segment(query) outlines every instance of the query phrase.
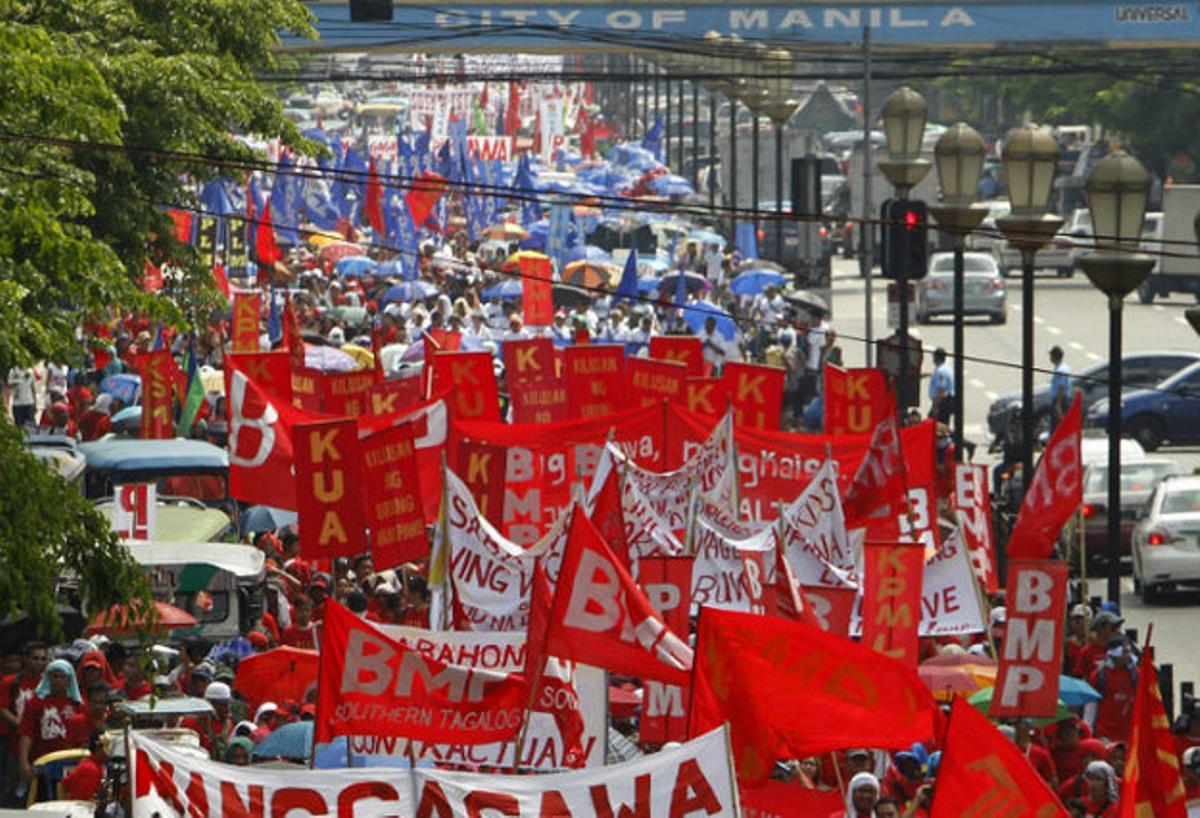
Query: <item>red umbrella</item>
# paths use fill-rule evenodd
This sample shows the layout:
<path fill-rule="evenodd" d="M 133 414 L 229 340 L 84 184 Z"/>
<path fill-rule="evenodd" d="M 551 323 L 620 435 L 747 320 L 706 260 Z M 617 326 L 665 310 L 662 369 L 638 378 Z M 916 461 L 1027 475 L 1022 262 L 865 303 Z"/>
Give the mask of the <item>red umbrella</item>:
<path fill-rule="evenodd" d="M 342 258 L 349 256 L 365 254 L 365 250 L 361 245 L 350 242 L 333 242 L 322 247 L 319 252 L 318 257 L 321 262 L 327 262 L 330 264 L 334 264 Z"/>
<path fill-rule="evenodd" d="M 308 687 L 316 681 L 318 670 L 318 651 L 283 646 L 263 653 L 250 655 L 239 662 L 233 687 L 255 706 L 265 701 L 302 700 Z"/>
<path fill-rule="evenodd" d="M 145 617 L 139 612 L 135 614 L 128 605 L 115 605 L 93 618 L 87 629 L 87 633 L 103 633 L 135 631 L 145 629 L 148 625 Z M 157 613 L 157 621 L 153 626 L 162 629 L 183 629 L 196 627 L 198 623 L 195 617 L 180 608 L 156 600 L 154 606 Z"/>

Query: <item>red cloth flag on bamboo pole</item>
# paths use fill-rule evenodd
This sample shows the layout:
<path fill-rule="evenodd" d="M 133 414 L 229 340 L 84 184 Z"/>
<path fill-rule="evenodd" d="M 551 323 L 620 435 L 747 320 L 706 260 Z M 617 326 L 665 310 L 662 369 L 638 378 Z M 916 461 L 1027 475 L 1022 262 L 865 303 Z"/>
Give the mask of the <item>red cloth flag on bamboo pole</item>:
<path fill-rule="evenodd" d="M 905 460 L 898 423 L 894 413 L 889 413 L 875 428 L 869 448 L 859 466 L 843 500 L 845 518 L 848 523 L 862 520 L 878 509 L 884 507 L 893 508 L 905 501 Z"/>
<path fill-rule="evenodd" d="M 383 187 L 380 180 L 373 157 L 369 157 L 369 171 L 365 194 L 364 215 L 368 223 L 378 236 L 382 236 L 385 231 L 383 211 L 382 207 L 383 197 Z"/>
<path fill-rule="evenodd" d="M 1009 559 L 1049 559 L 1064 524 L 1076 511 L 1082 502 L 1081 419 L 1081 400 L 1077 392 L 1071 408 L 1055 430 L 1036 468 L 1008 542 L 1007 553 Z"/>
<path fill-rule="evenodd" d="M 173 379 L 176 363 L 168 350 L 158 350 L 138 355 L 135 362 L 142 378 L 142 401 L 141 438 L 146 439 L 169 439 L 174 437 Z"/>
<path fill-rule="evenodd" d="M 1161 696 L 1152 650 L 1146 648 L 1139 663 L 1137 691 L 1134 706 L 1131 737 L 1121 793 L 1120 818 L 1142 818 L 1147 815 L 1156 818 L 1187 818 L 1186 791 L 1181 777 L 1180 760 Z"/>

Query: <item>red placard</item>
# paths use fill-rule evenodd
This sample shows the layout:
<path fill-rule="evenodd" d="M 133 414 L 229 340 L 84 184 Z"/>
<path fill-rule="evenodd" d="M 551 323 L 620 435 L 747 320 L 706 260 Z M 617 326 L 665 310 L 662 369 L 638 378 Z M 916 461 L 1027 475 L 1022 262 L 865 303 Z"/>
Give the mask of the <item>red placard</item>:
<path fill-rule="evenodd" d="M 376 385 L 376 375 L 373 369 L 359 371 L 324 373 L 321 380 L 322 396 L 322 411 L 329 414 L 356 417 L 361 414 L 366 414 L 368 401 L 366 393 Z"/>
<path fill-rule="evenodd" d="M 687 376 L 687 367 L 682 363 L 646 358 L 631 358 L 627 365 L 629 381 L 630 405 L 636 407 L 655 405 L 665 400 L 672 403 L 681 402 L 684 396 L 684 386 Z"/>
<path fill-rule="evenodd" d="M 618 345 L 590 344 L 586 346 L 567 347 L 564 351 L 564 364 L 570 416 L 574 418 L 594 418 L 612 414 L 624 408 L 625 361 L 623 348 Z"/>
<path fill-rule="evenodd" d="M 164 350 L 140 354 L 136 358 L 136 364 L 142 378 L 142 399 L 141 438 L 146 439 L 170 439 L 174 437 L 173 383 L 175 367 L 175 362 L 169 351 Z"/>
<path fill-rule="evenodd" d="M 308 412 L 320 412 L 322 408 L 322 402 L 324 391 L 323 385 L 326 373 L 320 370 L 312 368 L 297 368 L 293 365 L 290 376 L 290 390 L 293 406 Z M 292 364 L 296 360 L 292 357 Z"/>
<path fill-rule="evenodd" d="M 685 388 L 684 407 L 690 411 L 716 418 L 722 416 L 728 407 L 728 391 L 726 382 L 723 378 L 715 377 L 688 377 L 685 381 Z"/>
<path fill-rule="evenodd" d="M 503 342 L 503 356 L 505 367 L 505 378 L 510 389 L 516 384 L 531 381 L 539 381 L 556 377 L 553 340 L 542 337 L 529 339 L 507 341 Z"/>
<path fill-rule="evenodd" d="M 655 336 L 650 339 L 649 346 L 649 358 L 672 361 L 684 364 L 687 368 L 688 377 L 700 377 L 704 375 L 704 365 L 702 344 L 700 339 L 696 336 Z"/>
<path fill-rule="evenodd" d="M 876 368 L 864 368 L 844 369 L 827 363 L 825 371 L 824 412 L 824 432 L 831 435 L 869 434 L 887 414 L 893 411 L 892 400 L 883 371 Z"/>
<path fill-rule="evenodd" d="M 551 267 L 549 258 L 535 258 L 522 256 L 520 260 L 520 273 L 522 277 L 522 306 L 525 324 L 531 326 L 550 326 L 553 322 L 553 309 L 551 279 Z"/>
<path fill-rule="evenodd" d="M 415 448 L 416 430 L 412 421 L 391 427 L 362 439 L 359 444 L 363 475 L 369 475 L 365 482 L 365 518 L 371 531 L 371 551 L 376 572 L 428 556 L 430 549 L 425 523 L 419 474 Z"/>
<path fill-rule="evenodd" d="M 842 811 L 845 805 L 844 797 L 837 789 L 829 790 L 812 789 L 797 783 L 770 780 L 759 786 L 739 787 L 739 797 L 743 818 L 827 818 Z"/>
<path fill-rule="evenodd" d="M 461 333 L 457 330 L 437 328 L 427 329 L 427 333 L 437 347 L 437 351 L 449 352 L 461 350 Z"/>
<path fill-rule="evenodd" d="M 921 593 L 924 568 L 924 547 L 921 543 L 903 542 L 875 543 L 867 542 L 864 551 L 865 574 L 862 610 L 862 643 L 883 654 L 916 668 L 918 660 L 918 645 L 922 598 Z"/>
<path fill-rule="evenodd" d="M 311 423 L 297 423 L 292 430 L 295 457 L 296 493 L 301 552 L 306 558 L 315 559 L 354 555 L 364 551 L 360 471 L 356 422 L 352 418 Z"/>
<path fill-rule="evenodd" d="M 453 417 L 458 420 L 499 421 L 498 388 L 490 354 L 486 352 L 436 352 L 433 357 L 433 394 L 449 393 L 447 400 Z"/>
<path fill-rule="evenodd" d="M 488 520 L 501 521 L 504 506 L 506 461 L 506 450 L 503 446 L 465 439 L 458 442 L 455 472 L 469 488 L 481 515 Z"/>
<path fill-rule="evenodd" d="M 1014 560 L 1009 563 L 1006 603 L 1007 617 L 1005 634 L 1000 653 L 1000 666 L 988 716 L 994 718 L 1032 717 L 1054 717 L 1056 710 L 1060 679 L 1061 651 L 1067 590 L 1068 571 L 1065 562 L 1049 560 Z"/>
<path fill-rule="evenodd" d="M 784 383 L 786 374 L 783 368 L 736 362 L 725 363 L 723 374 L 732 406 L 735 424 L 762 429 L 778 429 L 781 418 Z"/>
<path fill-rule="evenodd" d="M 415 406 L 423 400 L 423 384 L 420 375 L 383 381 L 375 384 L 365 392 L 363 397 L 364 413 L 374 416 L 394 414 Z"/>
<path fill-rule="evenodd" d="M 638 561 L 639 581 L 652 605 L 673 632 L 679 634 L 688 633 L 693 559 L 689 557 L 643 557 Z M 670 741 L 686 741 L 688 728 L 687 719 L 689 688 L 648 680 L 644 684 L 642 711 L 639 720 L 639 740 L 643 743 L 661 744 Z"/>
<path fill-rule="evenodd" d="M 255 292 L 238 291 L 234 295 L 232 317 L 232 331 L 233 353 L 252 353 L 258 351 L 259 346 L 261 303 L 261 293 Z"/>
<path fill-rule="evenodd" d="M 545 379 L 534 381 L 527 381 L 511 385 L 510 390 L 514 423 L 551 423 L 569 419 L 569 410 L 566 384 L 560 379 Z"/>
<path fill-rule="evenodd" d="M 969 463 L 956 463 L 955 468 L 955 488 L 952 499 L 957 519 L 975 575 L 989 594 L 999 589 L 992 536 L 993 528 L 988 481 L 988 468 L 984 465 Z"/>

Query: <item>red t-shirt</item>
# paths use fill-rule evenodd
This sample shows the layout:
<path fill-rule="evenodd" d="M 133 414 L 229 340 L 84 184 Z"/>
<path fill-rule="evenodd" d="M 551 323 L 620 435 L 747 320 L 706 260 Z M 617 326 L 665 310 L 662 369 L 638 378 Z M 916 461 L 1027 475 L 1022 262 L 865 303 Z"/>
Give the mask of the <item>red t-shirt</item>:
<path fill-rule="evenodd" d="M 40 681 L 40 676 L 26 676 L 22 674 L 15 674 L 3 678 L 0 682 L 0 707 L 12 711 L 19 723 L 23 713 L 24 708 L 28 701 L 34 697 L 36 688 Z M 0 737 L 10 737 L 13 742 L 12 747 L 15 752 L 15 740 L 19 731 L 6 725 L 0 728 Z"/>
<path fill-rule="evenodd" d="M 86 747 L 97 725 L 86 708 L 81 708 L 79 712 L 67 722 L 68 740 L 71 747 Z"/>
<path fill-rule="evenodd" d="M 1088 644 L 1079 650 L 1072 675 L 1087 681 L 1093 672 L 1103 665 L 1106 658 L 1107 650 L 1104 645 L 1094 644 Z"/>
<path fill-rule="evenodd" d="M 143 679 L 142 683 L 133 688 L 127 681 L 124 685 L 124 689 L 127 700 L 132 701 L 148 696 L 154 691 L 149 681 Z"/>
<path fill-rule="evenodd" d="M 316 624 L 311 624 L 303 628 L 293 624 L 283 630 L 281 641 L 283 645 L 305 649 L 316 649 Z"/>
<path fill-rule="evenodd" d="M 64 793 L 64 797 L 70 800 L 95 801 L 102 787 L 104 776 L 104 763 L 94 754 L 83 759 L 61 782 Z"/>
<path fill-rule="evenodd" d="M 1025 754 L 1030 764 L 1048 784 L 1056 777 L 1056 769 L 1051 755 L 1044 747 L 1031 743 L 1028 747 Z"/>
<path fill-rule="evenodd" d="M 1108 667 L 1103 669 L 1103 682 L 1100 670 L 1095 671 L 1087 681 L 1104 696 L 1097 706 L 1094 731 L 1096 736 L 1107 740 L 1124 742 L 1128 740 L 1136 691 L 1136 684 L 1130 671 L 1124 668 Z"/>
<path fill-rule="evenodd" d="M 30 737 L 33 741 L 29 757 L 31 763 L 45 754 L 71 748 L 68 732 L 68 723 L 82 708 L 73 700 L 64 696 L 50 696 L 42 699 L 36 696 L 25 705 L 20 726 L 20 737 Z"/>

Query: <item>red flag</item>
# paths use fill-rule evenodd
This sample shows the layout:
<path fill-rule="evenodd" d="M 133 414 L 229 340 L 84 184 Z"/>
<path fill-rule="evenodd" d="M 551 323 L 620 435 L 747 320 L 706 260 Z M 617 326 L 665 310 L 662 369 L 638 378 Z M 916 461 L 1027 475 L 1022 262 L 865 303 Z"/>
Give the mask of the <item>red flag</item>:
<path fill-rule="evenodd" d="M 359 495 L 362 485 L 356 423 L 352 418 L 296 424 L 292 430 L 295 459 L 295 476 L 301 552 L 306 558 L 319 559 L 358 554 L 365 550 L 363 512 L 363 502 Z"/>
<path fill-rule="evenodd" d="M 1180 759 L 1162 700 L 1152 650 L 1145 649 L 1139 663 L 1138 680 L 1128 754 L 1121 791 L 1120 818 L 1142 818 L 1147 815 L 1156 818 L 1187 818 L 1186 793 L 1180 770 Z"/>
<path fill-rule="evenodd" d="M 739 787 L 739 799 L 743 818 L 828 818 L 832 815 L 841 813 L 845 806 L 844 796 L 837 789 L 829 790 L 812 789 L 797 783 L 771 780 L 760 786 Z"/>
<path fill-rule="evenodd" d="M 599 534 L 626 568 L 632 569 L 626 538 L 619 470 L 614 465 L 607 473 L 594 503 L 591 519 Z"/>
<path fill-rule="evenodd" d="M 145 439 L 170 439 L 174 437 L 173 381 L 176 363 L 168 350 L 159 350 L 153 352 L 143 353 L 136 356 L 136 365 L 142 380 L 142 402 L 141 437 Z"/>
<path fill-rule="evenodd" d="M 655 405 L 664 400 L 672 402 L 681 402 L 684 397 L 684 386 L 687 375 L 687 367 L 682 363 L 646 358 L 633 358 L 628 361 L 627 370 L 629 381 L 629 405 L 639 407 Z"/>
<path fill-rule="evenodd" d="M 240 291 L 234 294 L 233 305 L 233 325 L 232 330 L 233 352 L 238 353 L 250 353 L 257 352 L 259 347 L 261 304 L 261 294 L 257 292 Z"/>
<path fill-rule="evenodd" d="M 955 487 L 952 499 L 952 504 L 974 572 L 982 586 L 988 593 L 994 593 L 999 588 L 993 540 L 993 523 L 988 484 L 988 466 L 965 462 L 955 464 Z"/>
<path fill-rule="evenodd" d="M 433 356 L 433 392 L 437 394 L 450 390 L 448 402 L 455 420 L 466 420 L 499 421 L 498 387 L 490 353 L 486 352 L 435 352 Z"/>
<path fill-rule="evenodd" d="M 546 638 L 546 653 L 617 672 L 687 686 L 692 662 L 692 650 L 672 632 L 584 514 L 573 514 L 551 616 L 552 624 Z"/>
<path fill-rule="evenodd" d="M 321 411 L 327 414 L 357 417 L 367 412 L 368 392 L 377 384 L 376 373 L 372 370 L 358 370 L 345 372 L 326 372 L 322 374 L 320 386 Z"/>
<path fill-rule="evenodd" d="M 504 135 L 516 137 L 521 126 L 520 105 L 520 83 L 511 80 L 508 84 L 508 98 L 503 125 L 504 129 Z"/>
<path fill-rule="evenodd" d="M 274 227 L 271 220 L 270 201 L 265 204 L 261 219 L 257 223 L 255 230 L 255 251 L 257 262 L 266 272 L 269 282 L 275 264 L 282 258 L 276 239 Z M 254 206 L 248 202 L 248 208 L 252 211 Z"/>
<path fill-rule="evenodd" d="M 1007 553 L 1010 559 L 1049 559 L 1063 526 L 1082 502 L 1081 427 L 1081 407 L 1080 396 L 1077 392 L 1071 408 L 1055 430 L 1036 468 L 1008 542 Z"/>
<path fill-rule="evenodd" d="M 425 172 L 414 182 L 405 198 L 414 226 L 418 229 L 423 226 L 433 211 L 447 187 L 446 179 L 437 173 Z"/>
<path fill-rule="evenodd" d="M 687 377 L 701 377 L 704 373 L 703 349 L 700 338 L 696 336 L 655 336 L 650 339 L 649 346 L 649 357 L 653 359 L 671 361 L 684 364 L 687 368 Z"/>
<path fill-rule="evenodd" d="M 871 431 L 887 416 L 895 413 L 892 397 L 882 370 L 875 368 L 843 369 L 833 365 L 825 365 L 824 416 L 824 433 L 831 435 L 865 434 Z"/>
<path fill-rule="evenodd" d="M 768 594 L 768 612 L 785 619 L 829 631 L 822 620 L 818 618 L 783 553 L 782 543 L 778 543 L 775 552 L 775 581 L 772 595 Z"/>
<path fill-rule="evenodd" d="M 373 360 L 373 370 L 375 377 L 375 383 L 383 383 L 387 377 L 383 367 L 381 351 L 384 345 L 380 326 L 377 324 L 373 324 L 371 330 L 371 345 Z"/>
<path fill-rule="evenodd" d="M 592 119 L 588 114 L 586 108 L 582 108 L 577 119 L 577 127 L 579 135 L 580 153 L 585 158 L 591 158 L 595 153 L 595 132 Z"/>
<path fill-rule="evenodd" d="M 256 356 L 242 355 L 227 355 L 226 378 L 229 420 L 230 495 L 246 502 L 296 510 L 295 481 L 292 474 L 293 454 L 291 435 L 291 424 L 308 417 L 290 404 L 291 392 L 290 380 L 275 393 L 251 378 L 251 367 L 274 372 L 273 378 L 283 377 L 272 364 L 285 360 L 281 353 L 261 353 Z M 279 359 L 268 358 L 279 354 Z M 280 395 L 286 389 L 286 398 Z"/>
<path fill-rule="evenodd" d="M 407 422 L 363 438 L 359 443 L 362 476 L 370 476 L 365 481 L 365 518 L 370 528 L 371 550 L 376 572 L 429 556 L 430 544 L 427 534 L 415 445 L 416 434 L 415 423 Z"/>
<path fill-rule="evenodd" d="M 688 377 L 685 381 L 683 406 L 690 411 L 697 412 L 710 417 L 718 418 L 724 415 L 728 407 L 728 393 L 727 384 L 724 378 L 716 377 Z"/>
<path fill-rule="evenodd" d="M 212 272 L 214 283 L 218 290 L 225 298 L 228 301 L 231 297 L 232 290 L 223 264 L 217 264 L 212 267 Z"/>
<path fill-rule="evenodd" d="M 729 362 L 724 366 L 723 374 L 737 425 L 764 429 L 778 429 L 782 410 L 784 384 L 786 373 L 784 368 L 737 362 Z"/>
<path fill-rule="evenodd" d="M 289 360 L 293 369 L 302 369 L 306 366 L 304 342 L 301 333 L 297 316 L 289 298 L 285 299 L 283 318 L 283 327 L 285 344 L 289 354 Z"/>
<path fill-rule="evenodd" d="M 961 697 L 954 700 L 931 809 L 931 818 L 961 818 L 965 816 L 1019 816 L 1031 818 L 1067 818 L 1068 814 L 1050 787 L 1032 767 L 1021 750 L 993 726 L 984 715 Z"/>
<path fill-rule="evenodd" d="M 915 670 L 846 639 L 803 624 L 770 617 L 701 607 L 689 734 L 696 737 L 726 721 L 730 723 L 732 748 L 741 781 L 766 781 L 776 759 L 804 757 L 851 746 L 902 749 L 933 737 L 936 703 Z"/>
<path fill-rule="evenodd" d="M 411 408 L 422 401 L 424 392 L 422 380 L 419 375 L 381 381 L 373 385 L 363 396 L 367 414 L 375 416 L 393 414 Z"/>
<path fill-rule="evenodd" d="M 922 581 L 924 569 L 924 544 L 912 542 L 878 543 L 867 542 L 864 551 L 865 575 L 862 608 L 862 644 L 914 668 L 918 662 L 918 630 L 922 614 Z"/>
<path fill-rule="evenodd" d="M 364 208 L 364 215 L 368 223 L 378 236 L 382 236 L 385 232 L 384 220 L 382 207 L 383 193 L 383 187 L 379 178 L 373 156 L 369 156 L 369 173 L 366 188 Z M 420 227 L 420 222 L 416 222 L 417 226 Z"/>
<path fill-rule="evenodd" d="M 1033 717 L 1051 717 L 1055 716 L 1060 681 L 1061 651 L 1067 592 L 1067 564 L 1051 560 L 1029 561 L 1015 560 L 1009 563 L 1006 602 L 1007 621 L 1000 656 L 1000 663 L 989 713 L 992 718 Z"/>
<path fill-rule="evenodd" d="M 145 292 L 159 292 L 163 288 L 164 282 L 164 277 L 161 266 L 154 265 L 146 258 L 143 265 L 143 270 L 142 287 Z"/>
<path fill-rule="evenodd" d="M 448 352 L 457 351 L 461 349 L 462 336 L 460 331 L 440 328 L 432 328 L 426 331 L 436 345 L 436 351 Z"/>
<path fill-rule="evenodd" d="M 326 742 L 339 735 L 398 736 L 425 742 L 476 744 L 507 740 L 515 736 L 522 722 L 527 686 L 518 674 L 503 674 L 448 664 L 413 650 L 353 614 L 332 599 L 326 605 L 321 641 L 317 707 L 314 742 Z"/>
<path fill-rule="evenodd" d="M 549 259 L 541 258 L 521 257 L 520 262 L 520 274 L 522 278 L 522 307 L 525 324 L 531 326 L 550 326 L 553 322 L 554 311 L 552 298 L 551 267 Z"/>
<path fill-rule="evenodd" d="M 905 500 L 905 463 L 898 423 L 894 414 L 890 413 L 876 426 L 867 452 L 860 464 L 852 482 L 843 499 L 845 517 L 848 523 L 864 519 L 881 507 L 893 508 Z"/>
<path fill-rule="evenodd" d="M 564 350 L 564 365 L 570 412 L 572 418 L 594 418 L 613 414 L 625 407 L 624 385 L 625 381 L 625 365 L 623 348 L 618 345 L 588 345 L 568 347 Z"/>
<path fill-rule="evenodd" d="M 554 718 L 564 743 L 564 765 L 570 767 L 581 767 L 587 758 L 583 748 L 584 721 L 573 679 L 572 667 L 546 655 L 545 646 L 550 627 L 550 618 L 553 596 L 544 568 L 539 558 L 534 562 L 524 677 L 528 683 L 537 686 L 531 698 L 533 712 L 549 712 Z"/>

